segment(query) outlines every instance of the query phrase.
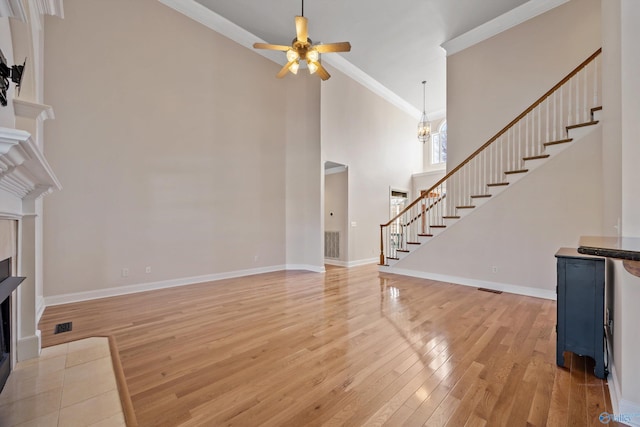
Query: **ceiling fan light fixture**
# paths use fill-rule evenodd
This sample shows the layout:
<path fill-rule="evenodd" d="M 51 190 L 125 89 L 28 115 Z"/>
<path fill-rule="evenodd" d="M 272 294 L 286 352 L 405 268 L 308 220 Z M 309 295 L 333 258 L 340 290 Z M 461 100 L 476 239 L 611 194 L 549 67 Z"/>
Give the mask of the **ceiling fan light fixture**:
<path fill-rule="evenodd" d="M 431 132 L 431 125 L 426 113 L 426 81 L 423 81 L 423 111 L 420 120 L 418 124 L 417 135 L 419 142 L 425 143 L 429 140 Z"/>
<path fill-rule="evenodd" d="M 313 45 L 312 41 L 308 36 L 308 20 L 304 15 L 304 0 L 302 0 L 302 11 L 301 15 L 295 17 L 296 35 L 292 42 L 291 46 L 269 44 L 269 43 L 258 42 L 253 44 L 254 49 L 263 49 L 286 52 L 287 62 L 276 75 L 277 78 L 283 78 L 289 70 L 292 74 L 297 74 L 300 59 L 305 61 L 311 74 L 317 73 L 323 81 L 329 79 L 330 75 L 319 61 L 321 54 L 339 52 L 349 52 L 351 48 L 350 42 L 344 42 Z"/>
<path fill-rule="evenodd" d="M 297 61 L 295 60 L 299 59 L 299 54 L 295 51 L 293 49 L 289 49 L 286 53 L 286 57 L 288 62 Z"/>
<path fill-rule="evenodd" d="M 294 63 L 293 61 L 289 67 L 289 71 L 295 75 L 297 74 L 299 67 L 299 61 L 296 60 Z"/>
<path fill-rule="evenodd" d="M 319 53 L 317 50 L 313 49 L 312 49 L 307 52 L 306 57 L 307 61 L 312 62 L 317 62 L 319 59 Z"/>

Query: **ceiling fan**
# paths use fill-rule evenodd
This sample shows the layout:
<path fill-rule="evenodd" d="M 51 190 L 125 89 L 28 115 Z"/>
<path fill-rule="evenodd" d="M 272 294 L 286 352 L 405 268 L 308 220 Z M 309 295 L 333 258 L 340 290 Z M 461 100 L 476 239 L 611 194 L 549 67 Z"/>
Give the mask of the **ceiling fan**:
<path fill-rule="evenodd" d="M 310 74 L 317 72 L 323 81 L 330 78 L 330 75 L 320 62 L 320 53 L 343 52 L 349 52 L 351 48 L 350 42 L 344 42 L 313 45 L 312 40 L 308 38 L 308 21 L 304 14 L 304 0 L 302 0 L 302 11 L 301 16 L 295 16 L 296 36 L 292 42 L 292 46 L 276 45 L 265 43 L 254 43 L 253 47 L 257 49 L 262 49 L 282 51 L 286 52 L 287 63 L 276 76 L 278 79 L 284 77 L 288 71 L 297 74 L 301 60 L 306 61 Z"/>

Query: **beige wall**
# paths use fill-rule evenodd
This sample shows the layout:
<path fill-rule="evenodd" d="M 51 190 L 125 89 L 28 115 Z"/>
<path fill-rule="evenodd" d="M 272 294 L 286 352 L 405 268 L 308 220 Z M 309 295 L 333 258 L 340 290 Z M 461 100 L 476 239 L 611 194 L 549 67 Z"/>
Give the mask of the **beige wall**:
<path fill-rule="evenodd" d="M 64 20 L 46 18 L 45 102 L 55 106 L 56 120 L 46 123 L 46 155 L 65 189 L 45 199 L 45 296 L 55 295 L 224 272 L 285 265 L 285 226 L 287 183 L 293 178 L 287 175 L 287 93 L 293 79 L 274 79 L 278 66 L 153 0 L 126 1 L 66 0 Z M 320 232 L 320 207 L 317 201 L 318 239 Z M 121 277 L 121 268 L 129 268 L 129 277 Z M 318 155 L 317 186 L 321 178 Z"/>
<path fill-rule="evenodd" d="M 323 256 L 322 215 L 321 195 L 323 182 L 323 173 L 321 157 L 320 130 L 320 78 L 301 72 L 299 76 L 286 76 L 288 82 L 286 112 L 286 261 L 288 268 L 300 268 L 318 271 L 324 271 Z"/>
<path fill-rule="evenodd" d="M 422 146 L 415 136 L 417 120 L 376 95 L 358 83 L 331 67 L 332 80 L 322 86 L 322 99 L 321 114 L 323 159 L 349 166 L 349 223 L 348 262 L 376 259 L 379 255 L 379 225 L 389 219 L 389 187 L 411 190 L 411 174 L 423 171 Z"/>
<path fill-rule="evenodd" d="M 601 46 L 600 25 L 600 0 L 574 0 L 447 58 L 448 171 L 452 169 L 505 126 Z"/>

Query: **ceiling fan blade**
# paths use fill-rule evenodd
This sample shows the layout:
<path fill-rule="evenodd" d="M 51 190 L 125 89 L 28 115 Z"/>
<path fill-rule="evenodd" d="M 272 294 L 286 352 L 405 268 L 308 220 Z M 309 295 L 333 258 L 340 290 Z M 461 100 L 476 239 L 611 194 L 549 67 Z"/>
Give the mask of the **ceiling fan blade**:
<path fill-rule="evenodd" d="M 295 19 L 296 30 L 297 40 L 302 43 L 307 43 L 308 39 L 308 21 L 306 17 L 302 16 L 296 16 Z"/>
<path fill-rule="evenodd" d="M 316 50 L 320 53 L 343 52 L 348 52 L 351 50 L 351 46 L 349 42 L 339 42 L 337 43 L 322 44 L 313 46 L 311 47 Z"/>
<path fill-rule="evenodd" d="M 318 68 L 316 72 L 321 78 L 324 82 L 324 80 L 328 80 L 331 76 L 323 66 L 318 62 L 317 64 Z"/>
<path fill-rule="evenodd" d="M 264 49 L 282 51 L 286 51 L 292 48 L 289 46 L 280 45 L 276 45 L 265 43 L 254 43 L 253 47 L 257 49 Z"/>
<path fill-rule="evenodd" d="M 286 75 L 289 70 L 289 67 L 296 61 L 293 61 L 289 62 L 285 65 L 283 67 L 277 74 L 276 77 L 278 78 L 282 78 Z"/>

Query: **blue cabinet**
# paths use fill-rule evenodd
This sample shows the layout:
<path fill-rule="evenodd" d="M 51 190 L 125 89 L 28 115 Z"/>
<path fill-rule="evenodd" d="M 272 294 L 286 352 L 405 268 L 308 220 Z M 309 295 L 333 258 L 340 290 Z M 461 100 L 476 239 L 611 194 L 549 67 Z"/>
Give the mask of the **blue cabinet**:
<path fill-rule="evenodd" d="M 605 258 L 579 254 L 576 249 L 562 248 L 556 253 L 557 263 L 557 365 L 564 366 L 564 352 L 569 351 L 582 356 L 588 356 L 595 360 L 595 373 L 596 377 L 605 379 L 606 375 L 604 360 L 605 353 L 604 336 Z"/>

